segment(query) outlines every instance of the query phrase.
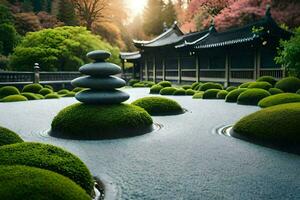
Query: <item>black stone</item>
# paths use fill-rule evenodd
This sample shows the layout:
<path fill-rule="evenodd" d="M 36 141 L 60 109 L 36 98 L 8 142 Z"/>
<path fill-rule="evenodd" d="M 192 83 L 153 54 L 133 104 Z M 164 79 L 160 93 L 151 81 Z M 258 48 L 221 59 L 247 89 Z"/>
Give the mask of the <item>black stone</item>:
<path fill-rule="evenodd" d="M 107 76 L 111 75 L 120 74 L 122 71 L 120 67 L 119 66 L 112 63 L 100 62 L 95 62 L 97 63 L 92 63 L 84 65 L 85 66 L 80 67 L 79 71 L 84 74 L 94 76 Z"/>
<path fill-rule="evenodd" d="M 111 56 L 111 53 L 108 52 L 103 50 L 98 50 L 94 51 L 87 53 L 87 57 L 93 60 L 98 61 L 103 61 L 107 59 Z"/>
<path fill-rule="evenodd" d="M 71 82 L 74 87 L 90 88 L 96 90 L 106 90 L 111 89 L 120 88 L 126 85 L 126 83 L 124 80 L 117 77 L 112 76 L 100 78 L 96 77 L 86 76 L 84 77 L 80 77 L 76 79 Z"/>
<path fill-rule="evenodd" d="M 123 102 L 129 99 L 129 94 L 123 92 L 118 90 L 101 91 L 93 90 L 86 90 L 79 93 L 75 96 L 78 101 L 88 104 L 118 104 Z"/>

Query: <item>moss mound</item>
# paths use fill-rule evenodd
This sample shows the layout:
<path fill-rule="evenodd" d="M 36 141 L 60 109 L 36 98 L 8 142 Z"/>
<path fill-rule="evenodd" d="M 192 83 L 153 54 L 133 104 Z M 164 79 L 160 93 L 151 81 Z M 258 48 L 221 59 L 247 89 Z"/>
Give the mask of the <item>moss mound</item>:
<path fill-rule="evenodd" d="M 53 92 L 54 88 L 50 85 L 44 85 L 44 88 L 47 88 L 52 90 Z"/>
<path fill-rule="evenodd" d="M 86 89 L 86 88 L 77 87 L 73 89 L 72 92 L 73 92 L 77 93 L 82 91 Z"/>
<path fill-rule="evenodd" d="M 257 105 L 259 101 L 271 95 L 269 92 L 263 89 L 249 89 L 239 95 L 237 101 L 238 104 L 247 105 Z"/>
<path fill-rule="evenodd" d="M 172 83 L 168 81 L 162 81 L 157 84 L 160 85 L 163 87 L 172 87 Z"/>
<path fill-rule="evenodd" d="M 44 96 L 48 95 L 49 94 L 53 93 L 53 90 L 52 90 L 48 88 L 44 88 L 40 90 L 39 93 L 40 94 Z"/>
<path fill-rule="evenodd" d="M 211 89 L 217 89 L 222 90 L 223 88 L 223 86 L 222 85 L 218 83 L 213 83 L 209 82 L 204 84 L 198 89 L 201 91 L 205 91 Z"/>
<path fill-rule="evenodd" d="M 22 92 L 31 93 L 39 93 L 39 92 L 43 87 L 42 85 L 35 83 L 37 84 L 30 84 L 23 87 Z"/>
<path fill-rule="evenodd" d="M 69 179 L 61 175 L 47 170 L 24 166 L 0 166 L 0 199 L 14 200 L 25 199 L 30 199 L 35 200 L 39 199 L 48 200 L 67 200 L 71 199 L 86 200 L 92 199 L 85 192 L 85 191 Z"/>
<path fill-rule="evenodd" d="M 173 87 L 166 87 L 162 89 L 161 88 L 160 93 L 162 95 L 173 95 L 173 94 L 177 89 Z"/>
<path fill-rule="evenodd" d="M 186 91 L 186 95 L 192 96 L 197 92 L 192 89 L 187 89 Z"/>
<path fill-rule="evenodd" d="M 151 81 L 143 81 L 133 84 L 132 88 L 133 87 L 137 88 L 140 87 L 153 87 L 151 86 L 155 85 L 155 83 Z"/>
<path fill-rule="evenodd" d="M 7 96 L 2 99 L 1 98 L 1 102 L 17 102 L 24 101 L 28 101 L 28 100 L 25 96 L 19 95 L 9 95 L 11 96 Z"/>
<path fill-rule="evenodd" d="M 200 82 L 194 82 L 191 86 L 193 90 L 197 90 L 196 87 L 200 84 L 202 83 Z"/>
<path fill-rule="evenodd" d="M 24 142 L 23 141 L 17 134 L 10 130 L 2 127 L 0 127 L 0 146 L 11 144 L 18 143 Z"/>
<path fill-rule="evenodd" d="M 275 88 L 271 88 L 267 91 L 269 91 L 271 95 L 276 95 L 277 94 L 284 93 L 281 89 Z"/>
<path fill-rule="evenodd" d="M 93 186 L 93 180 L 91 175 L 88 169 L 85 165 L 79 158 L 72 154 L 60 148 L 50 145 L 43 144 L 37 143 L 26 143 L 25 142 L 21 143 L 2 146 L 0 149 L 0 165 L 22 165 L 41 168 L 55 172 L 65 176 L 69 178 L 79 185 L 90 195 L 92 194 Z"/>
<path fill-rule="evenodd" d="M 40 99 L 44 99 L 45 97 L 43 95 L 39 94 L 36 94 L 34 95 Z"/>
<path fill-rule="evenodd" d="M 228 93 L 228 95 L 226 97 L 225 101 L 228 102 L 237 102 L 238 97 L 239 95 L 247 90 L 246 88 L 238 88 L 240 89 L 236 89 Z"/>
<path fill-rule="evenodd" d="M 181 87 L 185 90 L 192 89 L 192 86 L 190 85 L 184 85 Z"/>
<path fill-rule="evenodd" d="M 39 100 L 40 99 L 37 95 L 33 93 L 25 92 L 26 93 L 21 93 L 22 96 L 24 96 L 29 100 Z"/>
<path fill-rule="evenodd" d="M 225 99 L 229 92 L 226 90 L 220 90 L 217 95 L 217 99 Z"/>
<path fill-rule="evenodd" d="M 300 102 L 300 96 L 299 94 L 289 93 L 281 93 L 283 94 L 279 94 L 271 96 L 261 100 L 258 105 L 263 108 L 264 108 L 277 105 L 289 103 Z"/>
<path fill-rule="evenodd" d="M 173 94 L 174 95 L 178 96 L 182 96 L 186 94 L 186 93 L 185 89 L 181 88 L 176 90 L 175 90 Z"/>
<path fill-rule="evenodd" d="M 5 86 L 1 88 L 0 89 L 0 99 L 5 97 L 8 96 L 13 95 L 17 95 L 21 93 L 19 91 L 16 87 L 12 86 Z"/>
<path fill-rule="evenodd" d="M 143 134 L 151 129 L 153 122 L 150 115 L 142 108 L 132 105 L 125 104 L 111 105 L 87 105 L 79 103 L 67 107 L 58 113 L 52 122 L 52 135 L 56 137 L 78 139 L 109 139 L 127 137 Z"/>
<path fill-rule="evenodd" d="M 133 102 L 132 104 L 136 106 L 138 106 L 144 109 L 151 115 L 166 115 L 179 114 L 183 113 L 183 110 L 181 106 L 175 101 L 171 99 L 162 97 L 144 97 Z"/>
<path fill-rule="evenodd" d="M 130 79 L 128 82 L 129 87 L 130 86 L 134 86 L 133 85 L 140 82 L 139 80 L 135 79 Z"/>
<path fill-rule="evenodd" d="M 202 99 L 203 97 L 204 92 L 203 91 L 199 91 L 201 92 L 198 92 L 193 95 L 193 99 Z"/>
<path fill-rule="evenodd" d="M 248 88 L 248 86 L 252 83 L 254 82 L 247 82 L 242 84 L 238 87 L 241 88 Z"/>
<path fill-rule="evenodd" d="M 203 97 L 201 98 L 206 99 L 217 99 L 217 94 L 222 90 L 218 89 L 208 89 L 210 90 L 206 90 L 203 94 Z"/>
<path fill-rule="evenodd" d="M 299 79 L 295 77 L 289 77 L 282 79 L 276 83 L 275 87 L 284 91 L 284 92 L 293 93 L 297 92 L 300 88 L 300 79 Z"/>
<path fill-rule="evenodd" d="M 152 86 L 150 89 L 150 94 L 159 94 L 161 89 L 163 89 L 163 86 L 157 84 L 157 85 Z"/>
<path fill-rule="evenodd" d="M 196 86 L 194 90 L 200 91 L 200 89 L 203 84 L 204 83 L 199 82 L 197 86 Z"/>
<path fill-rule="evenodd" d="M 261 89 L 268 90 L 273 87 L 270 83 L 266 82 L 252 82 L 254 83 L 249 84 L 248 88 L 253 89 L 253 88 L 257 88 Z"/>
<path fill-rule="evenodd" d="M 59 99 L 60 97 L 58 94 L 54 93 L 49 93 L 51 94 L 47 94 L 45 97 L 45 99 Z"/>
<path fill-rule="evenodd" d="M 75 97 L 76 93 L 74 92 L 68 92 L 68 93 L 63 96 L 65 97 Z"/>
<path fill-rule="evenodd" d="M 62 95 L 68 94 L 70 91 L 66 89 L 61 89 L 63 90 L 58 91 L 57 94 Z"/>
<path fill-rule="evenodd" d="M 292 103 L 290 104 L 284 104 L 275 106 L 261 110 L 245 117 L 235 124 L 233 128 L 234 132 L 238 134 L 247 138 L 252 139 L 256 141 L 261 141 L 271 143 L 278 143 L 295 144 L 299 146 L 300 140 L 299 128 L 300 110 L 300 103 Z"/>
<path fill-rule="evenodd" d="M 230 92 L 234 90 L 238 88 L 235 86 L 230 86 L 225 89 L 227 90 L 225 91 Z"/>
<path fill-rule="evenodd" d="M 270 76 L 263 76 L 259 78 L 255 81 L 260 82 L 267 82 L 271 84 L 273 87 L 275 85 L 277 81 L 274 77 Z"/>

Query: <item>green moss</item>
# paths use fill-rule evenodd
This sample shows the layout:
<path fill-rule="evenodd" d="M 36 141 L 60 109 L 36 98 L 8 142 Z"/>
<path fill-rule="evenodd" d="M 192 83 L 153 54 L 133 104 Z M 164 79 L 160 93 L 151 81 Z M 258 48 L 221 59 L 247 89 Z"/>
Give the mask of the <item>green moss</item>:
<path fill-rule="evenodd" d="M 192 96 L 197 92 L 192 89 L 188 89 L 187 91 L 186 89 L 186 95 Z"/>
<path fill-rule="evenodd" d="M 59 174 L 46 170 L 32 167 L 24 166 L 0 166 L 0 199 L 13 200 L 27 199 L 36 200 L 40 199 L 45 200 L 68 200 L 72 199 L 83 200 L 90 200 L 91 198 L 85 192 L 85 191 L 69 179 Z"/>
<path fill-rule="evenodd" d="M 205 91 L 211 89 L 217 89 L 222 90 L 223 88 L 223 86 L 222 85 L 218 83 L 214 83 L 208 82 L 209 83 L 205 83 L 198 89 L 201 91 Z"/>
<path fill-rule="evenodd" d="M 199 91 L 201 92 L 198 92 L 193 95 L 193 99 L 202 99 L 203 97 L 204 92 L 203 91 Z"/>
<path fill-rule="evenodd" d="M 128 82 L 129 87 L 130 86 L 134 86 L 133 85 L 140 82 L 139 80 L 135 79 L 130 79 Z"/>
<path fill-rule="evenodd" d="M 26 93 L 21 93 L 22 96 L 24 96 L 29 100 L 39 100 L 40 99 L 37 95 L 33 93 L 25 92 Z"/>
<path fill-rule="evenodd" d="M 24 101 L 28 101 L 28 100 L 25 96 L 19 95 L 9 95 L 11 96 L 7 96 L 2 99 L 1 98 L 1 102 L 17 102 Z"/>
<path fill-rule="evenodd" d="M 300 103 L 293 103 L 289 104 L 284 104 L 270 107 L 259 111 L 245 117 L 235 124 L 233 128 L 234 132 L 245 137 L 259 141 L 261 141 L 273 143 L 273 142 L 278 143 L 297 144 L 299 147 L 300 137 L 299 131 L 300 108 Z"/>
<path fill-rule="evenodd" d="M 296 102 L 300 102 L 300 96 L 299 94 L 289 93 L 281 93 L 283 94 L 279 94 L 271 96 L 261 100 L 258 105 L 263 108 L 264 108 L 277 105 L 283 104 Z"/>
<path fill-rule="evenodd" d="M 234 90 L 238 88 L 235 86 L 230 86 L 225 89 L 227 90 L 225 91 L 230 92 Z"/>
<path fill-rule="evenodd" d="M 76 93 L 74 92 L 68 92 L 68 93 L 63 96 L 65 97 L 75 97 Z"/>
<path fill-rule="evenodd" d="M 181 88 L 176 90 L 175 90 L 173 94 L 173 95 L 180 96 L 184 96 L 186 93 L 185 89 Z"/>
<path fill-rule="evenodd" d="M 50 85 L 44 85 L 44 88 L 47 88 L 52 90 L 53 92 L 54 90 L 54 88 Z"/>
<path fill-rule="evenodd" d="M 271 88 L 267 91 L 269 91 L 271 95 L 276 95 L 277 94 L 284 93 L 281 89 L 275 88 Z"/>
<path fill-rule="evenodd" d="M 218 89 L 209 89 L 205 91 L 202 98 L 205 99 L 217 99 L 217 94 L 222 90 Z"/>
<path fill-rule="evenodd" d="M 270 76 L 263 76 L 259 78 L 258 77 L 257 82 L 267 82 L 271 84 L 273 87 L 275 85 L 277 81 L 274 77 Z"/>
<path fill-rule="evenodd" d="M 60 137 L 79 139 L 104 139 L 128 137 L 141 134 L 142 131 L 150 129 L 153 122 L 151 118 L 147 112 L 139 107 L 125 104 L 111 105 L 87 105 L 79 103 L 67 107 L 58 113 L 52 122 L 52 135 Z"/>
<path fill-rule="evenodd" d="M 195 90 L 199 91 L 201 87 L 201 86 L 204 84 L 199 82 L 197 86 L 196 86 L 194 90 Z"/>
<path fill-rule="evenodd" d="M 225 99 L 229 92 L 225 90 L 220 90 L 222 91 L 219 91 L 217 95 L 217 99 Z"/>
<path fill-rule="evenodd" d="M 271 95 L 269 92 L 263 89 L 259 89 L 258 88 L 254 89 L 249 89 L 239 95 L 237 101 L 238 104 L 247 105 L 257 105 L 259 101 Z"/>
<path fill-rule="evenodd" d="M 23 141 L 17 134 L 10 130 L 2 127 L 0 127 L 0 146 L 11 144 L 18 143 L 24 142 Z"/>
<path fill-rule="evenodd" d="M 140 83 L 136 83 L 132 85 L 132 87 L 137 88 L 147 87 L 144 85 L 145 84 L 138 82 Z"/>
<path fill-rule="evenodd" d="M 19 90 L 15 87 L 13 86 L 5 86 L 1 88 L 0 89 L 0 99 L 5 97 L 7 96 L 20 94 Z"/>
<path fill-rule="evenodd" d="M 141 82 L 134 84 L 133 87 L 150 87 L 151 88 L 154 84 L 155 86 L 155 83 L 151 81 L 141 81 Z"/>
<path fill-rule="evenodd" d="M 72 92 L 73 92 L 77 93 L 82 91 L 86 89 L 86 88 L 77 87 L 73 89 Z"/>
<path fill-rule="evenodd" d="M 48 95 L 49 94 L 53 93 L 54 92 L 50 89 L 48 88 L 44 88 L 40 90 L 39 93 L 40 94 L 44 96 Z"/>
<path fill-rule="evenodd" d="M 226 97 L 225 101 L 228 102 L 237 102 L 238 97 L 239 95 L 247 90 L 246 88 L 238 88 L 240 89 L 236 89 L 228 93 L 228 95 Z"/>
<path fill-rule="evenodd" d="M 284 91 L 285 92 L 293 93 L 297 92 L 300 88 L 300 79 L 299 79 L 295 77 L 289 77 L 282 79 L 276 83 L 275 87 Z"/>
<path fill-rule="evenodd" d="M 190 85 L 184 85 L 181 87 L 185 90 L 192 89 L 192 86 Z"/>
<path fill-rule="evenodd" d="M 36 143 L 27 143 L 24 142 L 15 144 L 2 146 L 0 149 L 0 165 L 22 165 L 40 168 L 56 172 L 69 178 L 82 187 L 88 194 L 92 194 L 93 186 L 93 180 L 91 175 L 88 169 L 82 161 L 76 156 L 60 148 L 51 145 Z"/>
<path fill-rule="evenodd" d="M 34 95 L 40 99 L 44 99 L 45 97 L 43 95 L 39 94 L 36 94 Z"/>
<path fill-rule="evenodd" d="M 252 83 L 254 82 L 247 82 L 242 84 L 238 87 L 241 88 L 248 88 L 248 86 Z"/>
<path fill-rule="evenodd" d="M 66 89 L 61 89 L 63 90 L 58 91 L 57 94 L 62 95 L 68 94 L 70 91 Z"/>
<path fill-rule="evenodd" d="M 51 94 L 47 94 L 45 97 L 45 99 L 59 99 L 60 97 L 58 94 L 54 93 L 49 93 Z"/>
<path fill-rule="evenodd" d="M 194 82 L 191 86 L 193 90 L 197 90 L 196 87 L 200 84 L 202 83 L 200 82 Z"/>
<path fill-rule="evenodd" d="M 160 90 L 163 89 L 163 86 L 157 84 L 157 85 L 152 86 L 150 89 L 150 94 L 159 94 Z"/>
<path fill-rule="evenodd" d="M 25 93 L 39 93 L 39 92 L 43 87 L 43 86 L 37 83 L 35 84 L 31 84 L 24 86 L 22 92 Z"/>
<path fill-rule="evenodd" d="M 273 87 L 270 83 L 266 82 L 254 82 L 250 84 L 249 84 L 248 88 L 252 88 L 250 89 L 257 88 L 267 90 L 268 90 Z"/>
<path fill-rule="evenodd" d="M 157 84 L 160 85 L 163 87 L 172 87 L 172 83 L 169 81 L 162 81 Z"/>
<path fill-rule="evenodd" d="M 138 106 L 144 109 L 151 115 L 166 115 L 179 114 L 183 113 L 183 110 L 181 106 L 175 101 L 171 99 L 162 97 L 144 97 L 133 102 L 132 104 L 136 106 Z"/>
<path fill-rule="evenodd" d="M 173 87 L 166 87 L 162 89 L 161 88 L 160 93 L 162 95 L 173 95 L 173 94 L 177 89 Z"/>

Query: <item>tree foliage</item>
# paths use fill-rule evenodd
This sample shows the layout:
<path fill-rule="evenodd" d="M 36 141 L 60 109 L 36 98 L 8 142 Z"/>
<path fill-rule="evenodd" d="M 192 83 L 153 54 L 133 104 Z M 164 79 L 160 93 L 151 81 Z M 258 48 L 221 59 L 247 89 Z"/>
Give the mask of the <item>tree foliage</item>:
<path fill-rule="evenodd" d="M 69 26 L 73 26 L 78 25 L 78 22 L 76 18 L 75 7 L 71 0 L 60 0 L 58 6 L 58 14 L 57 16 L 60 21 L 62 21 L 65 25 Z"/>

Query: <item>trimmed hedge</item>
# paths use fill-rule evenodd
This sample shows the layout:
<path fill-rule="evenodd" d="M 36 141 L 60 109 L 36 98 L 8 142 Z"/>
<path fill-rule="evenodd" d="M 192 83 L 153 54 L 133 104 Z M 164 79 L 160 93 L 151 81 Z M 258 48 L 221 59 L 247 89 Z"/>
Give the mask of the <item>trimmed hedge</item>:
<path fill-rule="evenodd" d="M 186 89 L 186 95 L 192 96 L 197 92 L 192 89 L 188 89 L 187 91 Z"/>
<path fill-rule="evenodd" d="M 249 89 L 239 95 L 237 101 L 238 104 L 247 105 L 257 105 L 260 100 L 265 98 L 269 96 L 271 96 L 271 94 L 267 91 L 263 89 L 259 89 L 257 88 L 255 89 Z"/>
<path fill-rule="evenodd" d="M 160 85 L 163 87 L 172 87 L 172 83 L 168 81 L 162 81 L 157 84 Z"/>
<path fill-rule="evenodd" d="M 21 95 L 25 97 L 29 100 L 39 100 L 40 99 L 37 95 L 33 93 L 25 92 L 26 93 L 21 93 Z"/>
<path fill-rule="evenodd" d="M 283 90 L 285 92 L 292 93 L 296 93 L 300 88 L 300 79 L 299 79 L 295 77 L 288 77 L 283 79 L 282 79 L 276 83 L 275 88 L 277 88 Z"/>
<path fill-rule="evenodd" d="M 142 134 L 152 129 L 152 124 L 153 122 L 151 116 L 142 108 L 132 105 L 125 104 L 107 105 L 90 105 L 79 103 L 67 107 L 58 113 L 52 122 L 52 126 L 51 135 L 62 138 L 83 139 L 108 139 L 129 137 Z"/>
<path fill-rule="evenodd" d="M 63 90 L 58 91 L 57 94 L 62 95 L 68 94 L 70 91 L 66 89 L 61 89 Z"/>
<path fill-rule="evenodd" d="M 10 130 L 3 127 L 0 127 L 0 146 L 23 142 L 23 140 L 14 132 Z"/>
<path fill-rule="evenodd" d="M 235 86 L 230 86 L 225 89 L 227 90 L 225 91 L 230 92 L 234 90 L 238 88 Z"/>
<path fill-rule="evenodd" d="M 181 87 L 185 90 L 192 89 L 192 86 L 190 85 L 184 85 Z"/>
<path fill-rule="evenodd" d="M 226 97 L 225 101 L 228 102 L 235 102 L 233 103 L 237 102 L 238 97 L 239 95 L 247 90 L 246 88 L 238 88 L 240 89 L 236 89 L 228 93 L 228 95 Z"/>
<path fill-rule="evenodd" d="M 39 93 L 39 92 L 43 87 L 43 86 L 37 83 L 33 84 L 26 85 L 24 86 L 22 92 L 25 93 Z"/>
<path fill-rule="evenodd" d="M 202 99 L 203 97 L 204 92 L 203 91 L 199 91 L 201 92 L 198 92 L 193 95 L 193 99 Z"/>
<path fill-rule="evenodd" d="M 1 102 L 15 102 L 28 101 L 28 100 L 25 96 L 19 95 L 9 95 L 11 96 L 7 96 L 2 99 L 1 98 Z"/>
<path fill-rule="evenodd" d="M 217 99 L 225 99 L 229 92 L 225 90 L 220 90 L 217 95 Z"/>
<path fill-rule="evenodd" d="M 247 82 L 242 84 L 238 87 L 241 88 L 248 88 L 248 86 L 252 83 L 254 82 Z"/>
<path fill-rule="evenodd" d="M 268 97 L 261 100 L 258 105 L 263 108 L 264 108 L 277 105 L 289 103 L 300 102 L 300 96 L 299 94 L 289 93 L 281 93 L 283 94 L 279 94 Z"/>
<path fill-rule="evenodd" d="M 252 89 L 255 88 L 261 89 L 268 90 L 273 87 L 270 83 L 266 82 L 254 82 L 250 84 L 249 84 L 248 88 Z"/>
<path fill-rule="evenodd" d="M 5 97 L 8 96 L 13 95 L 17 95 L 21 93 L 19 91 L 16 87 L 12 86 L 5 86 L 1 88 L 0 89 L 0 99 Z"/>
<path fill-rule="evenodd" d="M 40 94 L 44 96 L 49 95 L 47 94 L 53 93 L 53 90 L 52 90 L 48 88 L 44 88 L 40 90 L 39 93 Z"/>
<path fill-rule="evenodd" d="M 284 93 L 281 89 L 275 88 L 271 88 L 267 91 L 269 91 L 271 95 L 276 95 L 277 94 Z"/>
<path fill-rule="evenodd" d="M 90 200 L 92 197 L 88 196 L 84 190 L 69 179 L 57 173 L 42 169 L 32 167 L 24 166 L 0 166 L 0 199 L 13 200 L 27 199 L 34 200 L 42 199 L 45 200 L 68 200 L 72 199 L 83 200 Z"/>
<path fill-rule="evenodd" d="M 280 143 L 281 144 L 283 143 L 288 145 L 295 144 L 299 147 L 300 139 L 299 129 L 300 109 L 300 103 L 291 103 L 289 104 L 285 104 L 269 107 L 249 115 L 243 118 L 235 124 L 233 128 L 234 132 L 244 137 L 257 141 L 262 142 L 266 142 L 274 144 Z"/>
<path fill-rule="evenodd" d="M 173 94 L 177 89 L 173 87 L 166 87 L 162 89 L 161 88 L 160 93 L 162 95 L 173 95 Z"/>
<path fill-rule="evenodd" d="M 201 91 L 205 91 L 211 89 L 217 89 L 222 90 L 223 88 L 223 86 L 222 85 L 218 83 L 214 83 L 208 82 L 209 83 L 205 83 L 198 89 Z"/>
<path fill-rule="evenodd" d="M 159 94 L 161 89 L 163 89 L 163 86 L 157 84 L 157 85 L 152 86 L 150 89 L 150 94 Z"/>
<path fill-rule="evenodd" d="M 201 98 L 206 99 L 217 99 L 217 94 L 222 90 L 218 89 L 209 89 L 207 90 L 203 93 L 203 97 Z"/>
<path fill-rule="evenodd" d="M 186 93 L 185 89 L 181 88 L 176 90 L 175 90 L 173 94 L 173 95 L 178 96 L 182 96 L 186 95 Z"/>
<path fill-rule="evenodd" d="M 49 93 L 51 94 L 47 94 L 45 97 L 45 99 L 59 99 L 60 97 L 58 94 L 54 93 Z"/>
<path fill-rule="evenodd" d="M 171 99 L 162 97 L 144 97 L 133 102 L 132 104 L 136 106 L 138 106 L 144 109 L 151 115 L 166 115 L 179 114 L 183 113 L 183 110 L 181 106 L 175 101 Z"/>
<path fill-rule="evenodd" d="M 58 147 L 50 145 L 38 143 L 30 143 L 24 142 L 15 144 L 2 146 L 0 149 L 0 165 L 23 165 L 27 166 L 40 168 L 52 171 L 60 174 L 65 176 L 69 178 L 79 185 L 90 195 L 92 194 L 94 182 L 91 174 L 88 169 L 82 161 L 76 156 Z"/>
<path fill-rule="evenodd" d="M 270 76 L 263 76 L 259 78 L 258 77 L 257 82 L 267 82 L 271 84 L 273 87 L 275 85 L 277 81 L 274 77 Z"/>

